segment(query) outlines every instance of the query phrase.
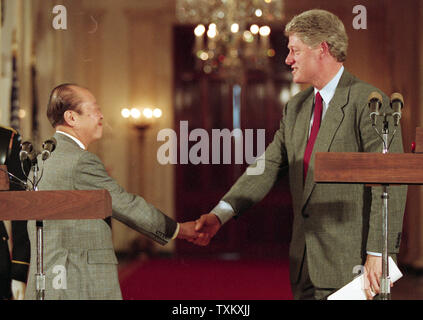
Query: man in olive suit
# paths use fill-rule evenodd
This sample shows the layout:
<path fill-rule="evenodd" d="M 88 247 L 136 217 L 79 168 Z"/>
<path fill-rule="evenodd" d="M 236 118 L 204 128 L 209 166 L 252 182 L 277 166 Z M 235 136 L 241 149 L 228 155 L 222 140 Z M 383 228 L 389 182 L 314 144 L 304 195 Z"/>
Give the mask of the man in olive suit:
<path fill-rule="evenodd" d="M 309 10 L 295 17 L 287 24 L 285 32 L 289 39 L 288 47 L 289 53 L 285 61 L 292 69 L 293 82 L 311 84 L 309 88 L 295 95 L 284 108 L 280 127 L 264 154 L 257 162 L 264 162 L 265 172 L 261 175 L 242 175 L 211 213 L 200 216 L 196 231 L 207 231 L 207 235 L 196 240 L 197 244 L 206 245 L 223 224 L 234 216 L 238 216 L 263 198 L 280 177 L 284 169 L 288 168 L 294 215 L 293 232 L 290 247 L 290 278 L 294 299 L 323 299 L 352 280 L 355 275 L 353 271 L 355 266 L 364 265 L 369 286 L 365 289 L 368 299 L 372 298 L 370 290 L 377 294 L 380 290 L 381 260 L 382 245 L 381 188 L 355 184 L 315 184 L 314 179 L 314 156 L 316 152 L 382 152 L 382 143 L 372 127 L 367 99 L 374 90 L 383 96 L 383 111 L 389 111 L 389 98 L 379 90 L 351 75 L 343 66 L 347 54 L 348 38 L 343 24 L 335 15 L 323 10 Z M 407 187 L 391 187 L 389 191 L 389 253 L 394 259 L 399 250 Z M 389 151 L 397 154 L 403 152 L 401 129 L 399 127 Z M 381 120 L 377 126 L 381 132 Z M 390 128 L 393 129 L 393 123 L 390 119 Z"/>
<path fill-rule="evenodd" d="M 39 190 L 78 190 L 107 189 L 112 199 L 112 217 L 163 245 L 176 237 L 193 241 L 197 236 L 194 227 L 194 222 L 177 223 L 139 196 L 128 193 L 109 176 L 99 158 L 86 150 L 90 143 L 101 138 L 103 127 L 103 116 L 94 96 L 87 89 L 71 84 L 63 84 L 53 89 L 48 106 L 47 115 L 56 132 L 54 136 L 57 142 L 56 148 L 44 165 L 44 173 L 39 184 Z M 107 222 L 101 219 L 85 220 L 43 220 L 44 244 L 45 299 L 122 299 L 118 278 L 117 261 L 113 247 L 111 229 Z M 28 232 L 31 244 L 31 261 L 26 295 L 24 299 L 36 299 L 36 221 L 28 221 Z M 66 276 L 58 281 L 54 280 L 56 276 Z"/>

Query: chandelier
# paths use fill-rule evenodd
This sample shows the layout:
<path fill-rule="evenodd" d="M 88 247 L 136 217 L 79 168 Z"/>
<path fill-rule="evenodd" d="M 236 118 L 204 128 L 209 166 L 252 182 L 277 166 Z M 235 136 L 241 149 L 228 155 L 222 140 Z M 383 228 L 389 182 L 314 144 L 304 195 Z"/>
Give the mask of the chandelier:
<path fill-rule="evenodd" d="M 269 59 L 275 55 L 275 51 L 271 47 L 269 36 L 271 32 L 270 25 L 281 21 L 283 17 L 283 0 L 176 0 L 176 15 L 179 22 L 197 25 L 194 30 L 195 38 L 193 53 L 197 58 L 197 67 L 207 74 L 215 72 L 230 78 L 238 77 L 246 70 L 260 70 L 267 71 Z"/>

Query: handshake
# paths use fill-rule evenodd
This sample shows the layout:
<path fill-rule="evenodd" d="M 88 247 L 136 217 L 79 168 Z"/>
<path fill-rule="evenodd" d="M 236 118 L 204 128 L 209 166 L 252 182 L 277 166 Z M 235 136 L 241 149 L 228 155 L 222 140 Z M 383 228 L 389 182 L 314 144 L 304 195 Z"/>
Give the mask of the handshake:
<path fill-rule="evenodd" d="M 197 245 L 204 246 L 208 245 L 210 241 L 220 228 L 221 227 L 221 223 L 217 216 L 213 213 L 209 213 L 203 215 L 195 221 L 191 221 L 182 223 L 179 223 L 179 231 L 177 237 L 179 239 L 184 239 Z"/>

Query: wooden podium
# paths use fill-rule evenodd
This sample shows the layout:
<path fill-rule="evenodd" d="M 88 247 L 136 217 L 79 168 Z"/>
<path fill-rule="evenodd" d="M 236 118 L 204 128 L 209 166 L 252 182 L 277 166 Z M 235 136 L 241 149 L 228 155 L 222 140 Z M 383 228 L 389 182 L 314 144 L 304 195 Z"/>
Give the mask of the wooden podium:
<path fill-rule="evenodd" d="M 70 219 L 74 220 L 85 219 L 104 219 L 112 215 L 112 209 L 111 196 L 107 190 L 69 190 L 47 191 L 9 191 L 9 179 L 6 173 L 6 166 L 0 165 L 0 220 L 37 220 L 37 299 L 44 300 L 44 292 L 45 284 L 39 281 L 44 281 L 43 264 L 43 241 L 42 220 L 61 220 Z"/>
<path fill-rule="evenodd" d="M 71 219 L 75 220 L 82 219 L 104 219 L 112 215 L 111 196 L 107 190 L 72 190 L 66 191 L 61 190 L 55 191 L 4 191 L 9 189 L 9 180 L 6 173 L 2 170 L 6 170 L 6 166 L 2 165 L 0 172 L 0 192 L 0 210 L 0 220 L 56 220 Z"/>
<path fill-rule="evenodd" d="M 317 152 L 315 155 L 315 162 L 314 179 L 316 183 L 338 183 L 359 184 L 378 185 L 382 186 L 384 191 L 382 195 L 383 205 L 383 217 L 384 221 L 381 221 L 383 230 L 383 240 L 384 248 L 382 254 L 383 262 L 382 269 L 382 273 L 389 275 L 387 261 L 387 249 L 388 211 L 387 207 L 388 197 L 386 186 L 391 185 L 423 185 L 423 128 L 416 128 L 415 153 L 367 153 L 359 152 L 355 153 L 343 152 Z M 389 284 L 385 283 L 386 292 L 389 292 Z"/>
<path fill-rule="evenodd" d="M 416 128 L 416 146 L 415 153 L 404 153 L 400 154 L 390 153 L 384 154 L 380 153 L 346 152 L 317 152 L 315 156 L 315 163 L 314 178 L 316 183 L 345 183 L 401 185 L 423 185 L 423 128 Z"/>

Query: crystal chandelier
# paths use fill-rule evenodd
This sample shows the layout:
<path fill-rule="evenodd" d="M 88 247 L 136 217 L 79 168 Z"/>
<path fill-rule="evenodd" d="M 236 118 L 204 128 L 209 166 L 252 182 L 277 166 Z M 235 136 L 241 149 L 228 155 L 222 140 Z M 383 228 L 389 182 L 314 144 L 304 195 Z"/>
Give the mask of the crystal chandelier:
<path fill-rule="evenodd" d="M 176 13 L 178 20 L 182 23 L 187 23 L 196 25 L 194 32 L 195 36 L 194 54 L 197 58 L 197 67 L 202 69 L 207 74 L 217 72 L 228 78 L 238 77 L 245 70 L 267 70 L 269 57 L 275 56 L 275 51 L 271 48 L 269 37 L 271 30 L 270 25 L 281 21 L 283 17 L 283 0 L 176 0 Z"/>

